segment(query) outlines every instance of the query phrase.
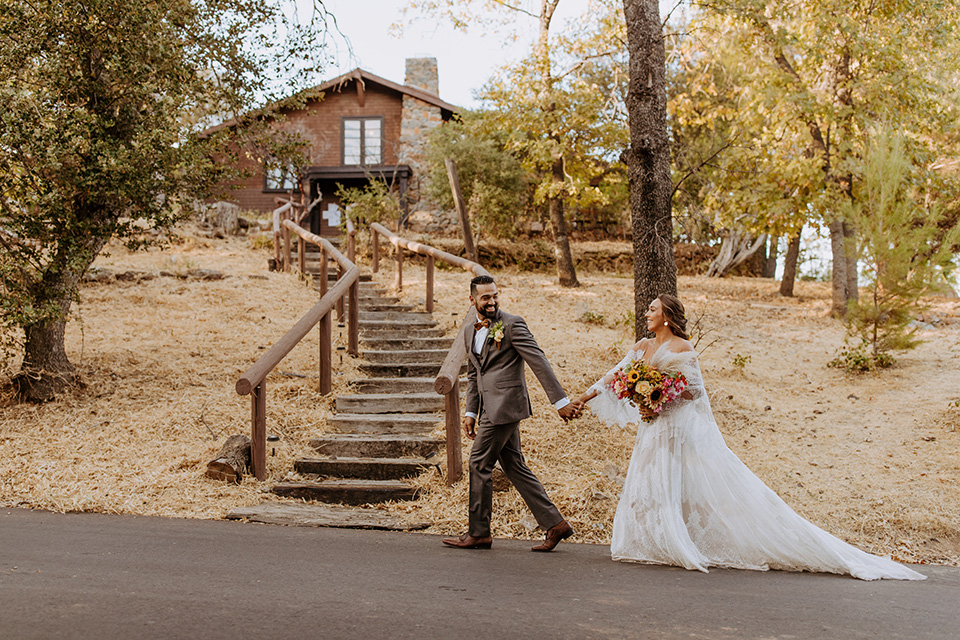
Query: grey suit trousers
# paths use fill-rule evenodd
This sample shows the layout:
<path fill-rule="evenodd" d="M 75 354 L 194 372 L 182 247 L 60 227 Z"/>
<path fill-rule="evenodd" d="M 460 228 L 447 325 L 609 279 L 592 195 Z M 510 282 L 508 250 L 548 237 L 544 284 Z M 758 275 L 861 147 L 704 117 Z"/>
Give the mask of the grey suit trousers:
<path fill-rule="evenodd" d="M 490 524 L 492 512 L 492 471 L 498 459 L 506 476 L 516 488 L 543 530 L 547 530 L 563 521 L 563 517 L 548 497 L 541 483 L 526 465 L 521 450 L 519 431 L 520 422 L 492 426 L 486 418 L 485 412 L 481 412 L 477 425 L 477 433 L 470 455 L 469 464 L 470 476 L 469 535 L 476 537 L 490 536 Z"/>

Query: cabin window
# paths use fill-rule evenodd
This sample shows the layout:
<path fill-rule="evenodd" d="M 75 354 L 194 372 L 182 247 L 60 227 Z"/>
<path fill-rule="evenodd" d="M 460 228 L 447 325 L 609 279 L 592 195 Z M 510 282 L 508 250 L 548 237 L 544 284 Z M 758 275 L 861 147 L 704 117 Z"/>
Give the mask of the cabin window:
<path fill-rule="evenodd" d="M 296 190 L 298 186 L 294 178 L 295 172 L 292 165 L 285 166 L 275 159 L 271 159 L 265 163 L 264 172 L 264 191 L 285 191 Z"/>
<path fill-rule="evenodd" d="M 343 151 L 342 160 L 342 165 L 377 165 L 382 164 L 382 142 L 383 120 L 382 116 L 374 118 L 342 118 L 342 147 Z"/>

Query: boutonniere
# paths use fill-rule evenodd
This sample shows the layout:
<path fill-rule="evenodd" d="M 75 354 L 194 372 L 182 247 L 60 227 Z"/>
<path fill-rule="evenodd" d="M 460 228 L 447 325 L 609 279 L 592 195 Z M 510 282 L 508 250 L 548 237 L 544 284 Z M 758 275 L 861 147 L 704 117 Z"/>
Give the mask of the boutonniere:
<path fill-rule="evenodd" d="M 503 320 L 499 321 L 490 328 L 490 336 L 494 341 L 496 348 L 500 349 L 502 341 L 504 337 L 504 329 Z"/>

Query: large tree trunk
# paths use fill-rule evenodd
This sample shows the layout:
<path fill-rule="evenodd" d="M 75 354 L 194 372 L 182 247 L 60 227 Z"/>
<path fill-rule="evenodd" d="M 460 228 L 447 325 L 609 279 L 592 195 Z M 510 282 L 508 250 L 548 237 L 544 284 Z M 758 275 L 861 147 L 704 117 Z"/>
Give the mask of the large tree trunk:
<path fill-rule="evenodd" d="M 737 229 L 732 229 L 723 237 L 720 250 L 705 274 L 709 277 L 724 277 L 734 268 L 745 262 L 757 253 L 765 244 L 767 238 L 766 234 L 756 237 Z"/>
<path fill-rule="evenodd" d="M 794 293 L 794 282 L 795 284 L 801 237 L 799 233 L 790 239 L 784 261 L 784 271 L 780 286 L 780 295 L 787 297 L 793 297 Z"/>
<path fill-rule="evenodd" d="M 579 287 L 566 229 L 563 202 L 560 196 L 549 198 L 549 213 L 554 236 L 556 262 L 559 284 L 565 287 Z M 554 163 L 552 172 L 554 181 L 563 182 L 563 159 L 561 158 Z"/>
<path fill-rule="evenodd" d="M 677 271 L 673 253 L 672 184 L 670 173 L 670 151 L 666 120 L 665 50 L 658 2 L 654 0 L 623 0 L 627 30 L 629 59 L 629 87 L 626 103 L 629 119 L 630 147 L 624 154 L 628 170 L 634 256 L 634 299 L 636 319 L 635 332 L 638 338 L 647 333 L 643 317 L 650 302 L 662 293 L 677 294 Z"/>
<path fill-rule="evenodd" d="M 76 369 L 66 356 L 64 343 L 66 318 L 70 305 L 68 298 L 61 319 L 43 321 L 25 328 L 25 349 L 21 369 L 12 381 L 18 396 L 21 400 L 33 402 L 45 402 L 51 400 L 66 387 L 75 383 L 77 379 Z"/>

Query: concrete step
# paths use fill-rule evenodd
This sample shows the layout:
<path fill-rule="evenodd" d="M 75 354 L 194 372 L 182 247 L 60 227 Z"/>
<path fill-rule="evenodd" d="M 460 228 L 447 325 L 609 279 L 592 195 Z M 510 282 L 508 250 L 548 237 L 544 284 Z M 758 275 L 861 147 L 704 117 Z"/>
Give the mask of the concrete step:
<path fill-rule="evenodd" d="M 362 458 L 367 457 L 400 458 L 413 457 L 422 458 L 433 457 L 444 449 L 446 444 L 445 439 L 419 435 L 391 434 L 331 434 L 310 439 L 310 446 L 321 454 L 329 456 Z"/>
<path fill-rule="evenodd" d="M 441 363 L 411 363 L 393 364 L 361 363 L 359 367 L 361 374 L 373 378 L 436 377 L 440 369 Z M 467 372 L 466 359 L 460 369 L 461 375 Z"/>
<path fill-rule="evenodd" d="M 363 458 L 330 457 L 326 458 L 306 458 L 295 461 L 295 470 L 302 474 L 314 474 L 322 476 L 374 480 L 398 480 L 417 476 L 427 469 L 438 465 L 423 458 Z"/>
<path fill-rule="evenodd" d="M 409 338 L 391 339 L 381 339 L 371 338 L 362 340 L 366 348 L 379 351 L 398 350 L 437 349 L 449 350 L 453 343 L 454 337 L 438 337 L 432 338 L 410 337 Z"/>
<path fill-rule="evenodd" d="M 372 504 L 395 500 L 411 500 L 417 497 L 417 488 L 400 480 L 380 480 L 337 479 L 311 482 L 297 482 L 277 483 L 272 489 L 273 493 L 282 496 L 306 500 L 353 505 Z"/>
<path fill-rule="evenodd" d="M 416 393 L 379 393 L 343 395 L 336 398 L 336 412 L 341 413 L 366 414 L 377 414 L 394 412 L 411 413 L 421 413 L 440 412 L 444 411 L 444 397 L 434 392 Z"/>
<path fill-rule="evenodd" d="M 362 340 L 375 339 L 395 339 L 418 338 L 440 337 L 444 335 L 444 330 L 438 327 L 397 328 L 393 325 L 367 326 L 361 325 L 360 330 L 360 336 Z"/>
<path fill-rule="evenodd" d="M 399 517 L 382 509 L 317 504 L 278 502 L 274 501 L 256 505 L 234 509 L 225 516 L 228 520 L 243 520 L 271 524 L 307 527 L 327 527 L 407 531 L 424 529 L 430 526 L 430 522 Z"/>
<path fill-rule="evenodd" d="M 360 320 L 362 324 L 368 321 L 389 321 L 411 323 L 433 323 L 432 313 L 422 312 L 384 311 L 378 312 L 361 310 L 360 315 Z"/>
<path fill-rule="evenodd" d="M 435 393 L 435 377 L 424 377 L 420 378 L 414 377 L 392 377 L 390 378 L 365 378 L 357 379 L 351 382 L 351 389 L 358 393 Z M 461 382 L 461 393 L 466 381 L 465 377 Z"/>
<path fill-rule="evenodd" d="M 327 424 L 332 428 L 342 433 L 353 433 L 408 434 L 425 435 L 432 431 L 436 426 L 444 421 L 444 414 L 413 414 L 393 413 L 371 414 L 349 414 L 343 413 L 328 419 Z"/>
<path fill-rule="evenodd" d="M 450 349 L 431 349 L 395 351 L 391 350 L 376 350 L 364 349 L 363 354 L 364 359 L 373 364 L 429 363 L 442 364 Z"/>

